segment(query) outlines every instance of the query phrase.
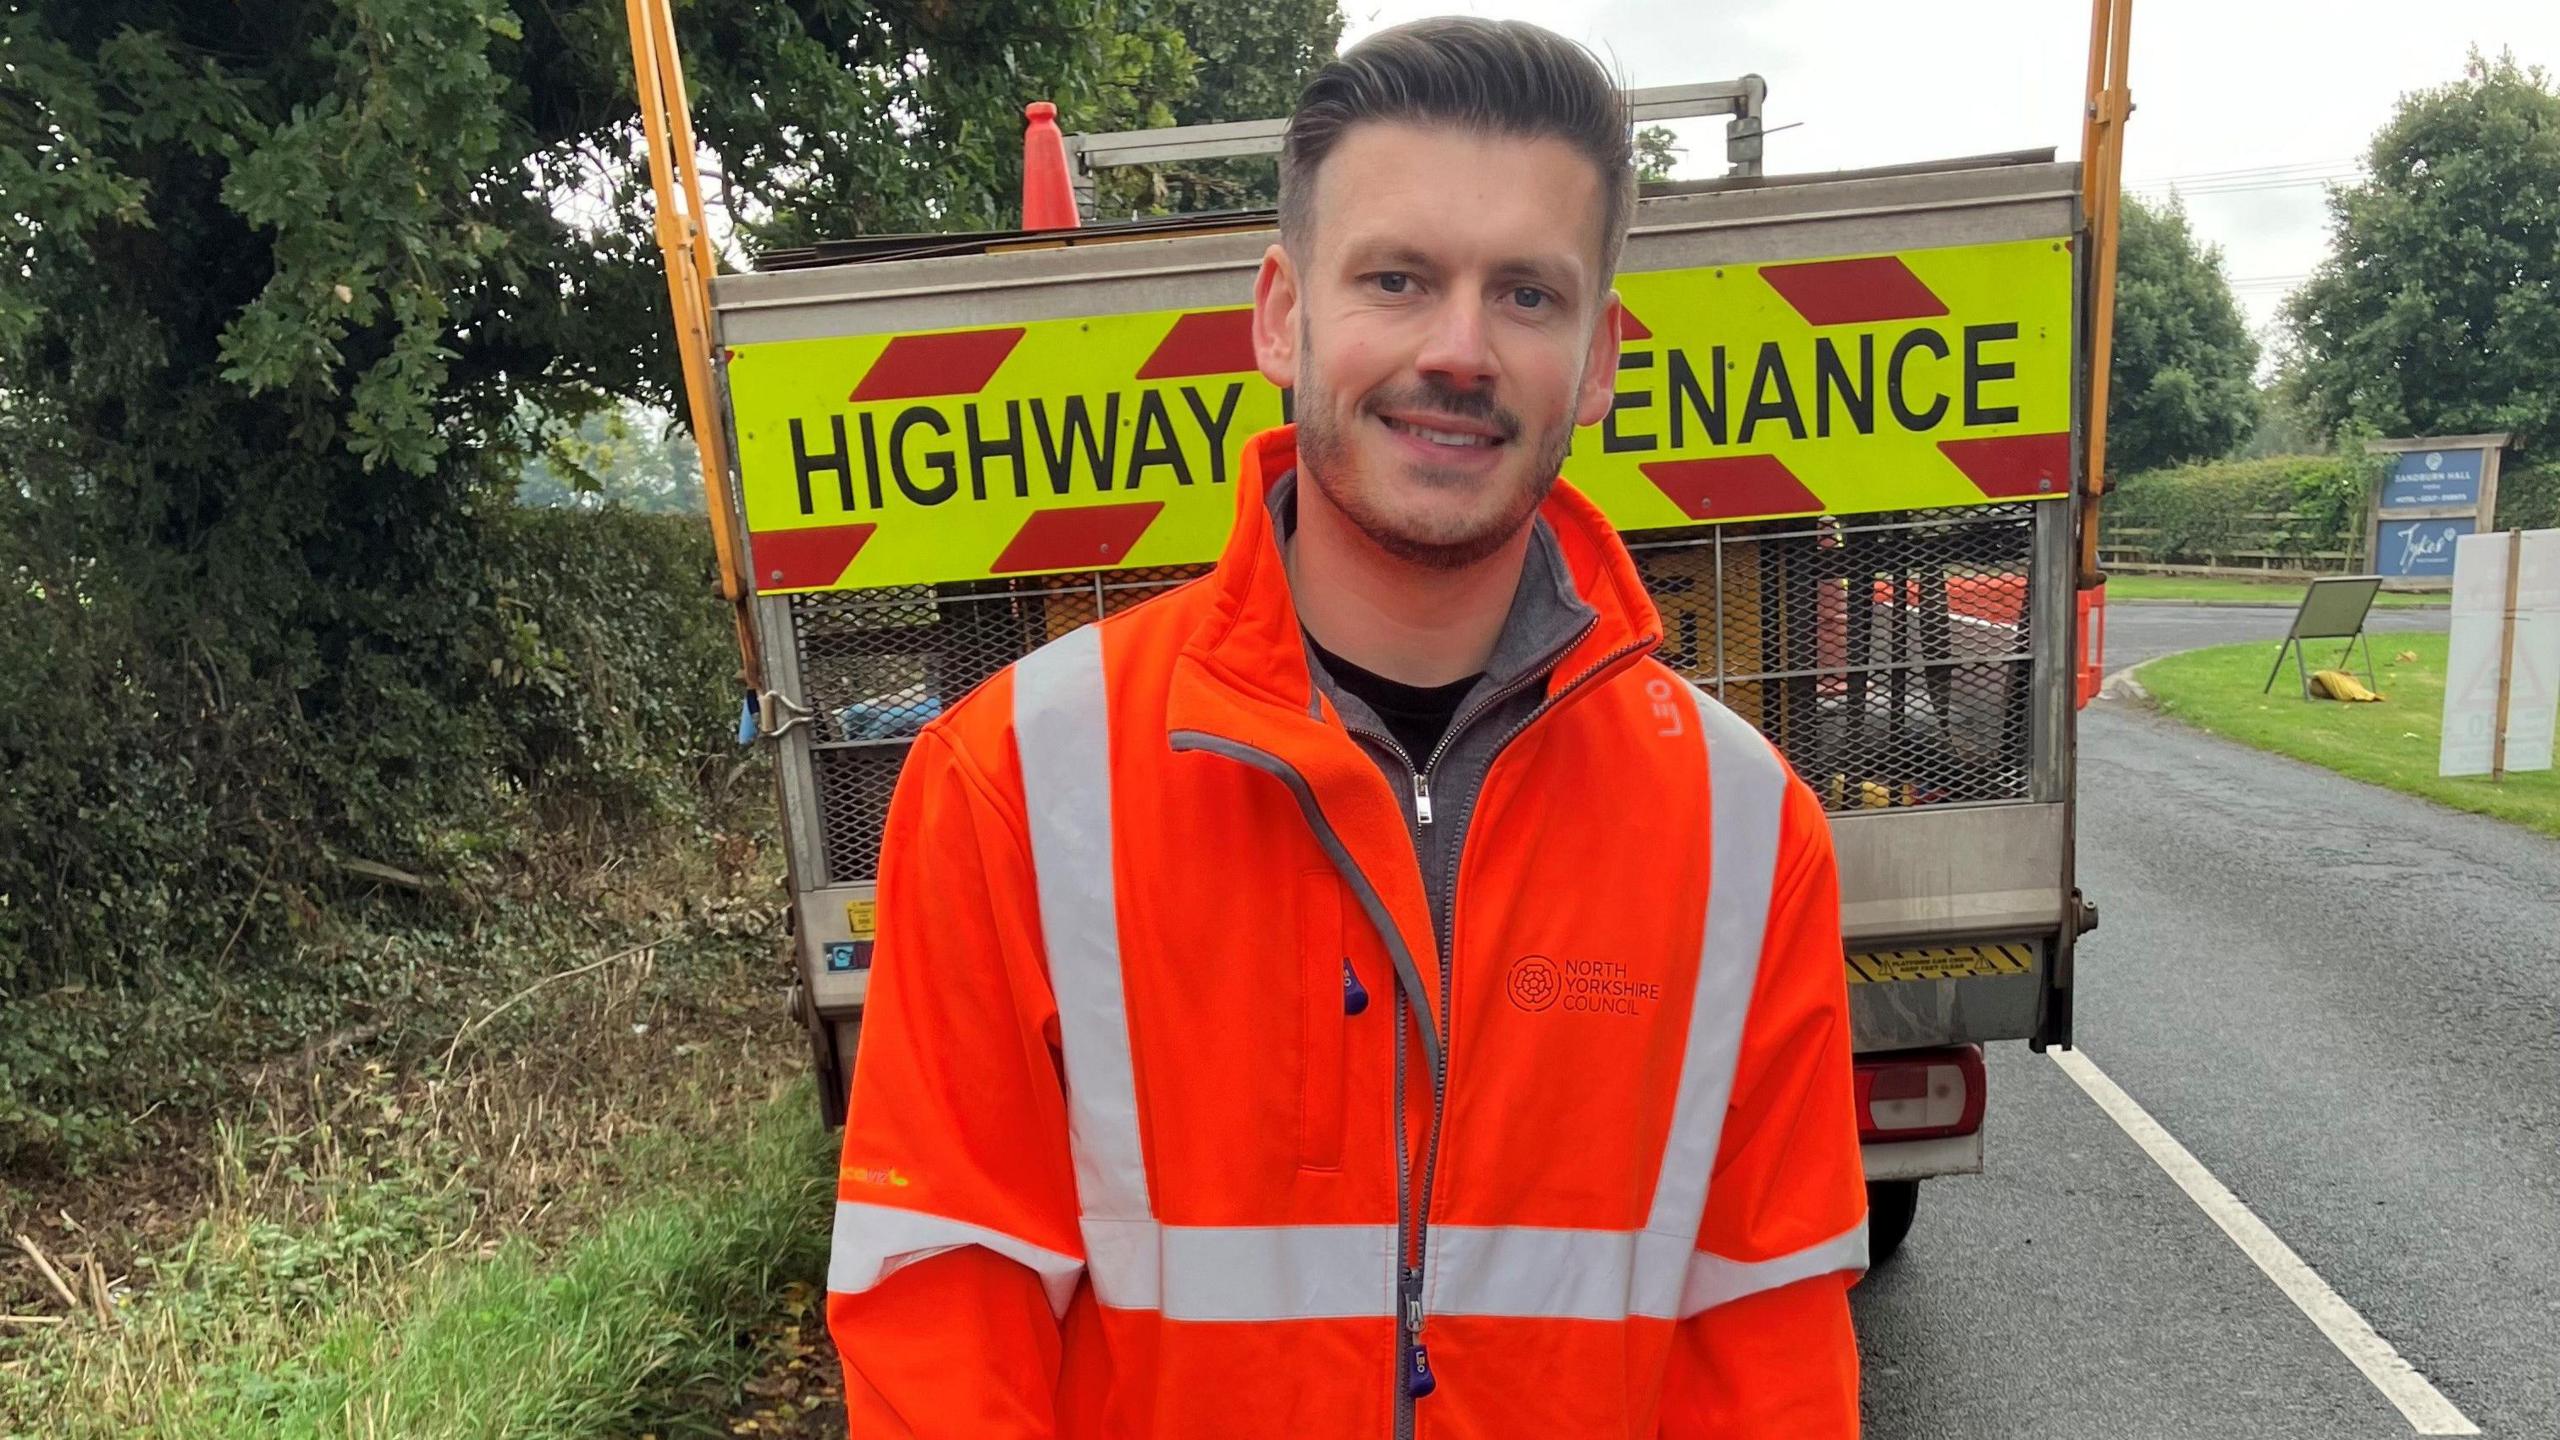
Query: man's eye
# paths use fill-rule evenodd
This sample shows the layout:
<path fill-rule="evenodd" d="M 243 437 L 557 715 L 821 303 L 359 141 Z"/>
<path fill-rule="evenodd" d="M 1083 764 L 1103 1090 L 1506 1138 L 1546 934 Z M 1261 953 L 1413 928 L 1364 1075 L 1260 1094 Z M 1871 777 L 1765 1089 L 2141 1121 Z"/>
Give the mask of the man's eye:
<path fill-rule="evenodd" d="M 1385 272 L 1372 277 L 1374 282 L 1383 293 L 1392 294 L 1405 294 L 1411 282 L 1411 276 L 1398 272 Z"/>
<path fill-rule="evenodd" d="M 1548 303 L 1550 299 L 1546 292 L 1533 287 L 1518 287 L 1513 293 L 1514 303 L 1524 309 L 1537 309 Z"/>

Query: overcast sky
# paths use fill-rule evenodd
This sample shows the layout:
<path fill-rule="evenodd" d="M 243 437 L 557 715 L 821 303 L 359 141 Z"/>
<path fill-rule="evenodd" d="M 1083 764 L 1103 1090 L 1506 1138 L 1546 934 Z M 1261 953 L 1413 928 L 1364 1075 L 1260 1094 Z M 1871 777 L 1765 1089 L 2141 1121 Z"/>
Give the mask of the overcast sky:
<path fill-rule="evenodd" d="M 2511 48 L 2520 60 L 2560 71 L 2560 4 L 2553 0 L 2139 0 L 2134 9 L 2130 84 L 2139 110 L 2127 130 L 2125 176 L 2131 188 L 2163 194 L 2176 183 L 2203 238 L 2222 247 L 2235 291 L 2254 323 L 2262 326 L 2327 249 L 2323 180 L 2349 175 L 2400 93 L 2458 78 L 2468 48 Z M 1948 5 L 1876 0 L 1346 0 L 1346 42 L 1403 20 L 1453 11 L 1532 20 L 1592 45 L 1636 87 L 1760 74 L 1769 82 L 1769 127 L 1799 124 L 1767 139 L 1770 172 L 1832 169 L 2047 145 L 2076 158 L 2087 51 L 2088 4 L 2067 0 L 1966 0 Z M 1683 176 L 1722 173 L 1722 120 L 1683 124 Z"/>

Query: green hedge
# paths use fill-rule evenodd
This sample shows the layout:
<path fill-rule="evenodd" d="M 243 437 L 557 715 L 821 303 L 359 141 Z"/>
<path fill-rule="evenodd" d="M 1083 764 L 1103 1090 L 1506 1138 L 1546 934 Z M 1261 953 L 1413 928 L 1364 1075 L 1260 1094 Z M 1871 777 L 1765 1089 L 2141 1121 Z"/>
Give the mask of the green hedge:
<path fill-rule="evenodd" d="M 2108 545 L 2137 544 L 2157 563 L 2201 564 L 2246 551 L 2275 551 L 2308 568 L 2317 552 L 2360 546 L 2364 498 L 2380 466 L 2372 457 L 2301 455 L 2206 463 L 2131 475 L 2118 482 L 2102 508 L 2102 538 Z"/>
<path fill-rule="evenodd" d="M 2102 509 L 2102 541 L 2109 546 L 2137 546 L 2154 563 L 2209 564 L 2249 552 L 2271 553 L 2298 570 L 2336 569 L 2340 563 L 2323 552 L 2361 552 L 2371 492 L 2387 457 L 2357 455 L 2293 455 L 2205 463 L 2131 475 L 2116 482 Z M 2518 468 L 2500 476 L 2498 527 L 2534 528 L 2560 525 L 2560 468 Z"/>
<path fill-rule="evenodd" d="M 708 532 L 697 518 L 496 508 L 465 529 L 424 531 L 417 568 L 397 583 L 270 594 L 247 582 L 226 588 L 209 563 L 174 578 L 145 550 L 78 555 L 79 538 L 46 540 L 41 526 L 0 530 L 0 866 L 0 1003 L 70 983 L 125 985 L 180 966 L 240 965 L 330 900 L 373 887 L 343 862 L 370 861 L 449 881 L 504 860 L 545 822 L 649 823 L 688 813 L 710 761 L 730 748 L 736 662 L 725 613 L 708 586 Z"/>
<path fill-rule="evenodd" d="M 2544 468 L 2526 468 L 2504 471 L 2498 481 L 2496 529 L 2533 529 L 2560 528 L 2560 465 Z"/>

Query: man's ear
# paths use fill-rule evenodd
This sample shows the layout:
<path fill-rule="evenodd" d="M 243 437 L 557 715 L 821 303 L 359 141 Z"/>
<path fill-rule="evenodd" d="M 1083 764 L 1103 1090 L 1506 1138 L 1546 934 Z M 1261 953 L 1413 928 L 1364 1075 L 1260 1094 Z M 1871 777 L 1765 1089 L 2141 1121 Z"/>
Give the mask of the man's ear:
<path fill-rule="evenodd" d="M 1619 294 L 1613 288 L 1605 297 L 1602 315 L 1593 329 L 1576 403 L 1576 425 L 1587 426 L 1598 423 L 1606 416 L 1614 400 L 1616 375 L 1621 348 L 1620 333 L 1625 313 Z"/>
<path fill-rule="evenodd" d="M 1275 244 L 1266 249 L 1256 281 L 1254 300 L 1253 339 L 1258 367 L 1265 379 L 1286 390 L 1298 381 L 1301 289 L 1291 257 L 1283 245 Z"/>

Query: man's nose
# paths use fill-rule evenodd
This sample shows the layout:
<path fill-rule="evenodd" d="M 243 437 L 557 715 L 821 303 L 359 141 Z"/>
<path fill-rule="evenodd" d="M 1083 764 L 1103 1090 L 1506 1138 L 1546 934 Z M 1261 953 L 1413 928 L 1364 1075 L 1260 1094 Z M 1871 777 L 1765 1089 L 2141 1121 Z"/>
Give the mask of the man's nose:
<path fill-rule="evenodd" d="M 1483 307 L 1472 300 L 1452 300 L 1435 308 L 1424 345 L 1416 360 L 1417 369 L 1427 374 L 1438 374 L 1459 389 L 1474 390 L 1492 383 L 1498 368 L 1491 343 L 1490 327 Z"/>

